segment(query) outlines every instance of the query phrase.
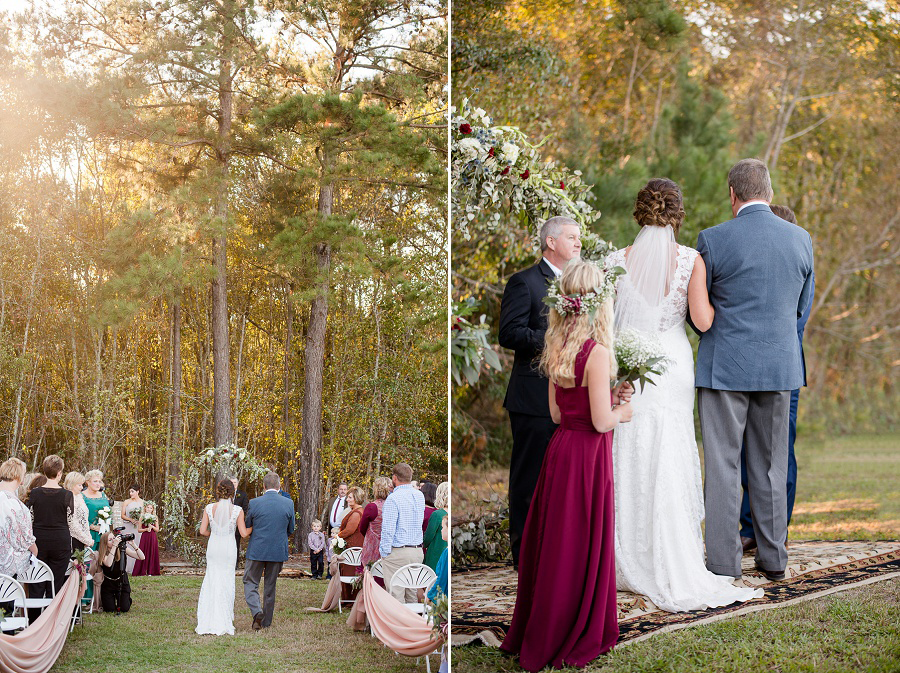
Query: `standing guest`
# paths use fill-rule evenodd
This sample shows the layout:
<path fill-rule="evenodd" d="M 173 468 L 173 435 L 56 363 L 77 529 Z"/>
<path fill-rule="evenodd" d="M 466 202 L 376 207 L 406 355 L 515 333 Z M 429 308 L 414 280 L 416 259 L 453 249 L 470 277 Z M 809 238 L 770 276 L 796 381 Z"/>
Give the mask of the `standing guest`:
<path fill-rule="evenodd" d="M 346 508 L 346 497 L 349 485 L 345 482 L 341 482 L 338 486 L 338 490 L 337 494 L 329 503 L 323 512 L 322 520 L 324 525 L 327 525 L 329 530 L 336 527 L 340 528 L 344 515 L 344 511 Z"/>
<path fill-rule="evenodd" d="M 25 504 L 31 509 L 34 535 L 38 549 L 37 558 L 47 564 L 53 574 L 54 591 L 58 591 L 62 588 L 72 551 L 72 539 L 70 529 L 70 522 L 74 515 L 74 497 L 72 492 L 62 487 L 59 482 L 64 468 L 64 462 L 58 455 L 50 455 L 43 461 L 42 471 L 47 480 L 43 486 L 32 489 L 28 500 Z M 50 597 L 52 593 L 49 582 L 33 585 L 38 593 L 30 597 Z"/>
<path fill-rule="evenodd" d="M 153 501 L 145 501 L 138 529 L 141 534 L 139 548 L 145 558 L 135 561 L 133 576 L 139 576 L 149 575 L 156 576 L 161 575 L 159 553 L 158 534 L 160 527 Z"/>
<path fill-rule="evenodd" d="M 11 458 L 0 464 L 0 574 L 15 576 L 23 572 L 28 568 L 31 554 L 37 555 L 38 550 L 32 528 L 32 521 L 28 509 L 16 496 L 25 475 L 26 467 L 24 462 L 16 458 Z"/>
<path fill-rule="evenodd" d="M 111 506 L 110 502 L 103 493 L 104 486 L 103 475 L 102 471 L 95 469 L 85 474 L 86 484 L 86 489 L 83 495 L 86 506 L 87 505 L 89 516 L 89 525 L 94 542 L 93 547 L 94 551 L 98 549 L 102 527 L 99 522 L 99 512 L 105 507 Z"/>
<path fill-rule="evenodd" d="M 378 477 L 374 480 L 373 491 L 373 501 L 366 505 L 363 512 L 359 528 L 364 537 L 361 556 L 361 563 L 365 565 L 380 558 L 379 547 L 381 535 L 384 502 L 391 492 L 393 485 L 390 479 L 386 477 Z"/>
<path fill-rule="evenodd" d="M 323 524 L 327 526 L 327 530 L 339 528 L 344 515 L 344 511 L 346 507 L 346 497 L 348 486 L 347 482 L 341 482 L 338 486 L 338 491 L 336 497 L 331 500 L 323 511 L 322 518 Z M 326 578 L 330 579 L 331 575 L 330 570 L 330 565 L 326 565 Z"/>
<path fill-rule="evenodd" d="M 391 591 L 391 581 L 394 575 L 401 567 L 410 563 L 421 563 L 423 559 L 423 552 L 421 548 L 423 538 L 421 523 L 424 517 L 425 502 L 422 493 L 411 485 L 412 477 L 412 469 L 408 464 L 400 463 L 393 467 L 392 479 L 394 490 L 385 501 L 383 508 L 381 538 L 379 549 L 382 559 L 382 568 L 386 587 Z M 390 593 L 400 602 L 413 602 L 417 600 L 416 591 L 399 589 Z"/>
<path fill-rule="evenodd" d="M 308 544 L 310 551 L 311 574 L 314 580 L 321 579 L 324 571 L 324 565 L 325 545 L 326 539 L 322 529 L 322 525 L 320 520 L 314 519 L 311 525 L 311 531 L 308 536 Z"/>
<path fill-rule="evenodd" d="M 27 502 L 33 489 L 44 485 L 47 481 L 46 475 L 41 474 L 36 474 L 31 476 L 26 487 L 22 500 L 23 502 Z"/>
<path fill-rule="evenodd" d="M 577 222 L 567 217 L 558 216 L 549 219 L 541 226 L 540 239 L 542 258 L 539 263 L 510 277 L 505 289 L 501 304 L 499 332 L 499 344 L 516 352 L 504 403 L 509 415 L 513 441 L 509 478 L 510 540 L 514 565 L 518 567 L 521 538 L 547 446 L 558 425 L 551 419 L 548 398 L 548 380 L 535 365 L 536 358 L 541 354 L 547 329 L 547 307 L 542 300 L 547 294 L 549 282 L 560 275 L 569 261 L 580 256 L 580 230 Z"/>
<path fill-rule="evenodd" d="M 431 514 L 436 510 L 435 503 L 435 498 L 438 485 L 430 481 L 423 481 L 419 488 L 425 499 L 425 512 L 423 522 L 423 534 L 427 527 Z"/>
<path fill-rule="evenodd" d="M 91 570 L 95 583 L 99 588 L 100 602 L 104 612 L 114 613 L 119 612 L 124 613 L 129 611 L 132 604 L 131 589 L 126 569 L 124 570 L 120 561 L 123 547 L 121 537 L 110 531 L 101 535 L 98 547 L 97 559 L 92 563 Z M 133 540 L 124 543 L 124 554 L 139 560 L 143 560 L 143 554 L 135 545 Z"/>
<path fill-rule="evenodd" d="M 434 503 L 436 507 L 430 518 L 423 537 L 424 557 L 424 563 L 436 571 L 442 554 L 447 547 L 447 543 L 441 532 L 444 519 L 446 518 L 449 493 L 449 482 L 442 482 L 436 489 Z"/>
<path fill-rule="evenodd" d="M 76 471 L 71 471 L 65 476 L 64 487 L 72 492 L 74 501 L 74 512 L 70 527 L 73 550 L 81 550 L 92 547 L 93 540 L 89 526 L 89 518 L 87 506 L 84 501 L 82 493 L 85 481 L 84 475 Z"/>
<path fill-rule="evenodd" d="M 239 507 L 243 510 L 245 518 L 249 507 L 249 498 L 246 492 L 238 488 L 238 479 L 232 476 L 230 480 L 234 486 L 234 497 L 233 504 Z M 240 547 L 242 538 L 239 530 L 235 529 L 235 536 L 239 558 L 240 555 Z"/>
<path fill-rule="evenodd" d="M 345 549 L 353 547 L 362 547 L 364 540 L 363 533 L 359 530 L 359 526 L 366 501 L 366 493 L 362 488 L 354 486 L 348 489 L 346 499 L 348 510 L 341 523 L 338 536 L 346 541 Z M 352 600 L 359 591 L 353 589 L 352 585 L 345 583 L 341 583 L 342 600 Z M 341 563 L 340 568 L 341 575 L 348 575 L 357 571 L 357 567 Z"/>
<path fill-rule="evenodd" d="M 549 378 L 548 399 L 553 420 L 561 424 L 549 445 L 523 532 L 515 610 L 501 650 L 518 655 L 521 667 L 536 672 L 549 665 L 582 667 L 615 645 L 619 635 L 616 598 L 615 511 L 612 453 L 613 428 L 632 419 L 631 402 L 611 406 L 620 389 L 610 390 L 617 369 L 613 346 L 613 279 L 593 263 L 572 260 L 560 278 L 556 302 L 551 312 L 540 367 Z"/>
<path fill-rule="evenodd" d="M 789 527 L 792 516 L 796 493 L 797 467 L 794 448 L 796 436 L 797 415 L 800 389 L 791 390 L 790 397 L 788 432 L 788 457 L 786 486 L 787 490 L 787 522 Z M 756 536 L 752 519 L 748 486 L 748 479 L 746 461 L 746 447 L 744 443 L 741 450 L 741 484 L 743 493 L 740 514 L 741 529 L 740 534 L 743 552 L 746 553 L 757 548 Z M 815 292 L 815 275 L 813 271 L 809 302 L 797 322 L 797 333 L 800 346 L 800 357 L 803 374 L 803 386 L 807 386 L 805 359 L 803 348 L 804 331 L 810 315 Z M 787 206 L 774 204 L 769 206 L 774 215 L 795 225 L 798 224 L 795 213 Z"/>
<path fill-rule="evenodd" d="M 443 549 L 435 569 L 437 578 L 426 596 L 427 600 L 435 603 L 438 598 L 438 589 L 445 595 L 448 595 L 449 583 L 449 549 L 447 543 L 449 532 L 448 518 L 444 516 L 441 520 L 441 536 L 444 542 Z"/>
<path fill-rule="evenodd" d="M 122 525 L 125 529 L 122 533 L 135 535 L 135 545 L 140 548 L 140 542 L 141 534 L 139 528 L 140 520 L 143 513 L 144 501 L 141 495 L 140 488 L 137 483 L 133 483 L 129 489 L 129 498 L 122 503 L 121 508 L 121 513 Z M 127 559 L 126 569 L 129 573 L 133 574 L 135 559 L 129 556 Z"/>

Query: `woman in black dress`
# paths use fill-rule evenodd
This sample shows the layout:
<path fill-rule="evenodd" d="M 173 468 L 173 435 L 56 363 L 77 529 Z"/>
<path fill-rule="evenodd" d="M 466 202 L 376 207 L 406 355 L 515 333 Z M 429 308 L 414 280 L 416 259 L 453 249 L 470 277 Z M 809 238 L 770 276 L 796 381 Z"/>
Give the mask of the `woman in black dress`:
<path fill-rule="evenodd" d="M 48 480 L 44 485 L 32 489 L 25 504 L 31 509 L 33 521 L 33 532 L 38 550 L 37 557 L 49 566 L 54 578 L 55 591 L 59 592 L 64 584 L 72 550 L 70 524 L 74 511 L 74 499 L 71 491 L 60 486 L 59 482 L 64 468 L 64 461 L 58 456 L 52 455 L 43 460 L 42 471 Z M 48 597 L 52 594 L 49 582 L 41 584 L 32 585 L 38 593 L 31 597 Z"/>

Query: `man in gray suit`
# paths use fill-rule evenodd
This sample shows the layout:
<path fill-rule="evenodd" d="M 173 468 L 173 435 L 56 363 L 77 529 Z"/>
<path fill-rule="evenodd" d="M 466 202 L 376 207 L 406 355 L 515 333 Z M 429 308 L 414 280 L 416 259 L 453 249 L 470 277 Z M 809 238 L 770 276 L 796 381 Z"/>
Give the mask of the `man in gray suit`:
<path fill-rule="evenodd" d="M 295 528 L 293 503 L 279 494 L 281 484 L 279 476 L 271 471 L 263 478 L 264 494 L 251 500 L 245 518 L 246 526 L 253 529 L 248 544 L 243 582 L 245 599 L 253 617 L 252 629 L 256 630 L 270 626 L 273 618 L 276 592 L 276 581 L 283 564 L 288 558 L 288 541 Z M 263 604 L 260 603 L 259 582 L 265 574 Z"/>
<path fill-rule="evenodd" d="M 786 484 L 790 391 L 801 387 L 803 380 L 802 358 L 797 335 L 797 322 L 811 300 L 813 261 L 811 238 L 805 230 L 775 216 L 769 207 L 773 194 L 768 170 L 762 161 L 744 158 L 731 169 L 728 178 L 733 219 L 699 233 L 697 248 L 707 266 L 707 287 L 716 314 L 711 328 L 702 334 L 697 359 L 696 383 L 704 449 L 707 569 L 716 574 L 740 578 L 742 550 L 739 534 L 739 511 L 741 494 L 740 463 L 742 440 L 746 442 L 746 458 L 751 509 L 757 540 L 756 567 L 772 581 L 783 579 L 787 560 L 786 542 L 787 530 Z"/>

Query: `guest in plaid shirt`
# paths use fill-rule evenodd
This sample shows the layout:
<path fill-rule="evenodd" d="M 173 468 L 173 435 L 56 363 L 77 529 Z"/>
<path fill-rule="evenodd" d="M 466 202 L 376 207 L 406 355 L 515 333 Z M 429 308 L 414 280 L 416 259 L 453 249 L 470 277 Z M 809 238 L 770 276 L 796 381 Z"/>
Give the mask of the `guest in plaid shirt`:
<path fill-rule="evenodd" d="M 394 466 L 392 480 L 394 484 L 394 490 L 386 499 L 383 508 L 381 538 L 379 549 L 386 588 L 390 588 L 393 575 L 403 566 L 412 563 L 422 563 L 423 559 L 422 543 L 423 539 L 422 529 L 425 507 L 424 495 L 411 485 L 412 469 L 408 464 L 401 463 Z M 399 589 L 390 593 L 400 602 L 413 602 L 417 600 L 416 591 Z"/>

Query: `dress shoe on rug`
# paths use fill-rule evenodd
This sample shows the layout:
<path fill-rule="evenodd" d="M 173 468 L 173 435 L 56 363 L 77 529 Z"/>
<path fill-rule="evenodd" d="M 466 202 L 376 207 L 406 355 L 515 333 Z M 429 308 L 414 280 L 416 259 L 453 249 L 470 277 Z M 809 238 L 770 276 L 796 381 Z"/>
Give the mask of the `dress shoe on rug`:
<path fill-rule="evenodd" d="M 740 536 L 743 552 L 745 554 L 757 548 L 757 543 L 755 538 Z"/>
<path fill-rule="evenodd" d="M 756 564 L 756 569 L 764 575 L 768 579 L 773 582 L 777 581 L 781 581 L 785 579 L 786 575 L 785 571 L 771 571 L 767 570 Z"/>

